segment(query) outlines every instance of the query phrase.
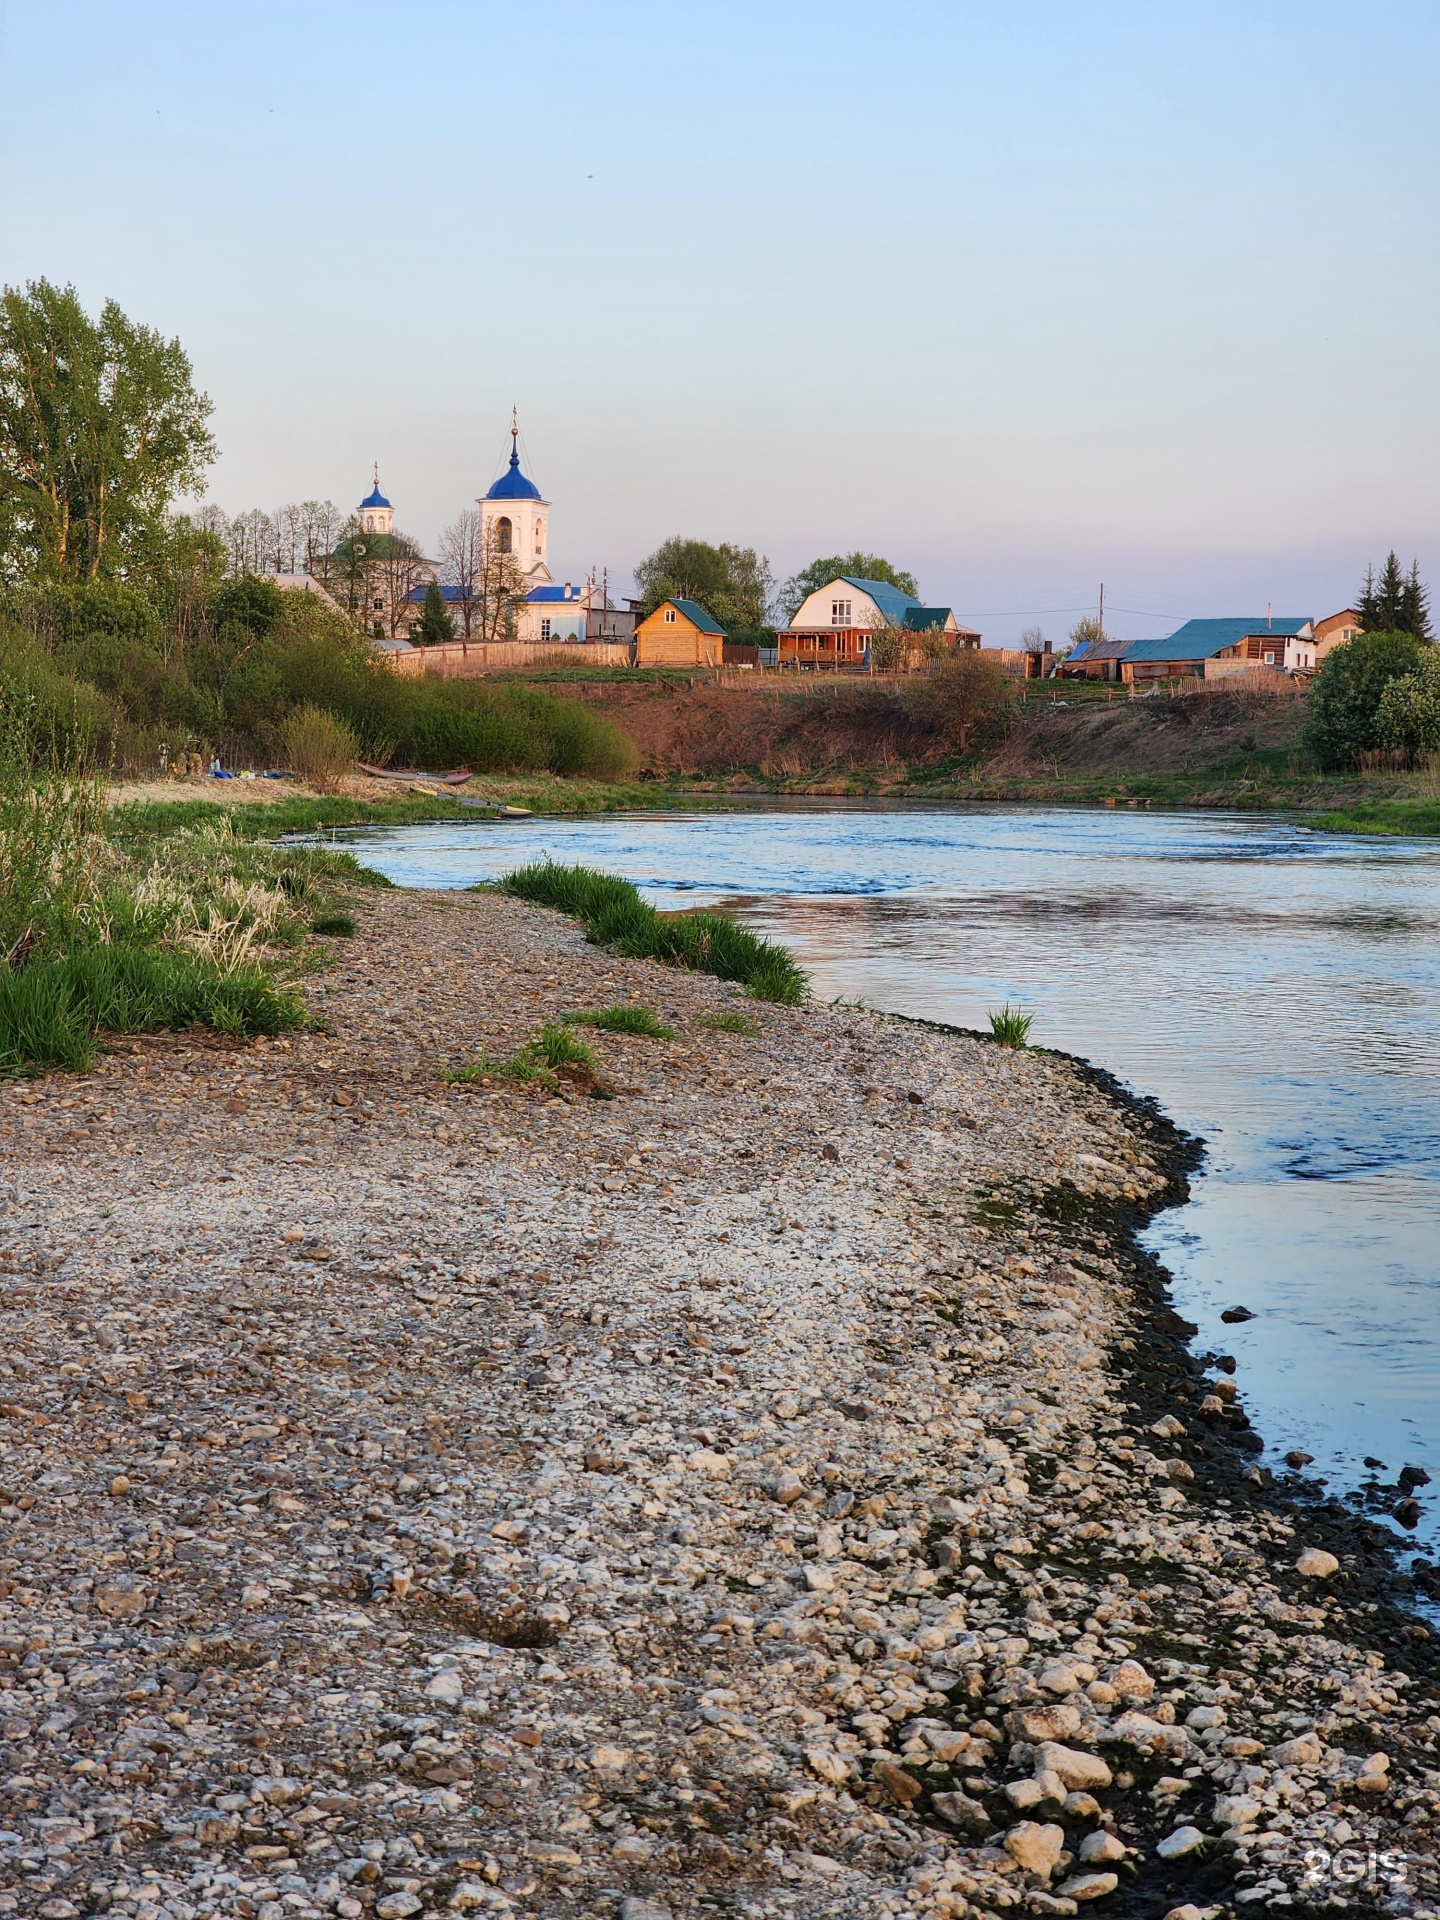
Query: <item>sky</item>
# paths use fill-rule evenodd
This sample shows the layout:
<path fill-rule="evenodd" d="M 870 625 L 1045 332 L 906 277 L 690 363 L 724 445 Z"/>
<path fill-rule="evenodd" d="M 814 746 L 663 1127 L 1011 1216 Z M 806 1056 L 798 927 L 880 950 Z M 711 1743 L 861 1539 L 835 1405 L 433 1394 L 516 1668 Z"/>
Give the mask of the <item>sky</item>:
<path fill-rule="evenodd" d="M 0 282 L 70 281 L 93 310 L 108 296 L 188 349 L 222 449 L 206 496 L 232 512 L 313 497 L 357 504 L 376 460 L 399 525 L 426 546 L 500 471 L 516 405 L 528 470 L 551 502 L 551 558 L 557 580 L 605 567 L 621 591 L 635 562 L 671 533 L 757 546 L 780 578 L 821 555 L 858 548 L 883 554 L 997 643 L 1037 626 L 1058 641 L 1104 587 L 1109 632 L 1162 635 L 1193 614 L 1324 614 L 1352 601 L 1366 564 L 1392 547 L 1440 575 L 1440 249 L 1436 249 L 1440 8 L 1410 0 L 1145 0 L 886 0 L 551 0 L 544 6 L 476 0 L 252 0 L 242 9 L 160 0 L 0 0 Z"/>

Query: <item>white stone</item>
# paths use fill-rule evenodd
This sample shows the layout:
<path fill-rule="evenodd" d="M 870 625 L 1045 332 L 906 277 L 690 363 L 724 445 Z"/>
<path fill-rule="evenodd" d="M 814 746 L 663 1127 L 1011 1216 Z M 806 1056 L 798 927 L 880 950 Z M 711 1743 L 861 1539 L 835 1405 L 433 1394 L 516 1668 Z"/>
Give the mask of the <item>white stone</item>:
<path fill-rule="evenodd" d="M 1157 1842 L 1155 1851 L 1158 1857 L 1169 1860 L 1181 1857 L 1196 1850 L 1203 1844 L 1204 1836 L 1201 1830 L 1191 1825 L 1182 1825 Z"/>
<path fill-rule="evenodd" d="M 1058 1825 L 1023 1821 L 1008 1831 L 1002 1844 L 1022 1869 L 1042 1879 L 1048 1879 L 1057 1864 L 1065 1843 L 1064 1829 Z"/>
<path fill-rule="evenodd" d="M 1057 1891 L 1063 1897 L 1079 1901 L 1085 1901 L 1103 1898 L 1114 1892 L 1118 1885 L 1118 1876 L 1111 1872 L 1092 1872 L 1072 1876 L 1063 1882 Z"/>
<path fill-rule="evenodd" d="M 1339 1570 L 1340 1563 L 1336 1556 L 1325 1550 L 1317 1548 L 1307 1548 L 1300 1555 L 1295 1564 L 1297 1572 L 1307 1578 L 1325 1579 Z"/>
<path fill-rule="evenodd" d="M 1049 1741 L 1037 1745 L 1035 1761 L 1037 1773 L 1054 1773 L 1068 1789 L 1093 1790 L 1111 1785 L 1113 1777 L 1110 1767 L 1098 1756 Z"/>

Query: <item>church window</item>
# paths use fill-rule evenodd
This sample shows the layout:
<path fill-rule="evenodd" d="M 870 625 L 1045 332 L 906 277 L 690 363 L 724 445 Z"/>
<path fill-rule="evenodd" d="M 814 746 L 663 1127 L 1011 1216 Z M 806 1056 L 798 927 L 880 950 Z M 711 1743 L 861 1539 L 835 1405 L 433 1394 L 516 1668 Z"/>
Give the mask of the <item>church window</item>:
<path fill-rule="evenodd" d="M 540 637 L 543 642 L 549 642 L 552 636 L 552 621 L 548 618 L 543 618 L 540 624 Z"/>
<path fill-rule="evenodd" d="M 849 627 L 852 623 L 852 602 L 848 599 L 837 599 L 832 601 L 832 625 L 836 627 Z"/>
<path fill-rule="evenodd" d="M 675 623 L 676 619 L 676 612 L 674 608 L 668 607 L 664 610 L 663 618 L 664 623 L 671 624 Z"/>
<path fill-rule="evenodd" d="M 503 554 L 510 554 L 513 550 L 513 528 L 511 520 L 507 517 L 501 517 L 497 523 L 497 543 L 498 551 Z"/>
<path fill-rule="evenodd" d="M 375 610 L 383 610 L 383 599 L 378 596 L 374 598 L 373 605 Z"/>

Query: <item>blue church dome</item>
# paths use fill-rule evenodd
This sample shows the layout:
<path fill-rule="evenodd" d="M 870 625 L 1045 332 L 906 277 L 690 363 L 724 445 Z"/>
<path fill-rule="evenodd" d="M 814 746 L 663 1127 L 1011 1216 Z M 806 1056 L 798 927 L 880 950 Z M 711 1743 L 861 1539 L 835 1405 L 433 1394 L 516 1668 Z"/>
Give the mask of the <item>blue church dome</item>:
<path fill-rule="evenodd" d="M 520 471 L 515 430 L 512 428 L 512 447 L 507 471 L 490 487 L 485 498 L 493 500 L 540 500 L 541 496 L 538 487 Z"/>
<path fill-rule="evenodd" d="M 362 509 L 376 508 L 387 509 L 391 508 L 391 503 L 384 497 L 379 488 L 377 479 L 371 494 L 359 504 Z"/>

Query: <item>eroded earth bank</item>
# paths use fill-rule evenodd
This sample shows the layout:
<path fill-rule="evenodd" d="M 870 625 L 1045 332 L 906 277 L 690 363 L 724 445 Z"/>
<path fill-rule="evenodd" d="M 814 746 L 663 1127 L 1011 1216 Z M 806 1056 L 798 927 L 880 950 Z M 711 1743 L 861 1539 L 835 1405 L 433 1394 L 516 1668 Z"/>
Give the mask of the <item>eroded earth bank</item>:
<path fill-rule="evenodd" d="M 371 1914 L 947 1916 L 1002 1910 L 1158 1915 L 1357 1905 L 1433 1913 L 1437 1710 L 1426 1627 L 1402 1610 L 1377 1544 L 1332 1508 L 1294 1509 L 1243 1445 L 1244 1379 L 1196 1367 L 1125 1222 L 1174 1193 L 1184 1143 L 1073 1064 L 840 1008 L 757 1009 L 730 987 L 598 953 L 571 924 L 503 897 L 375 897 L 312 1000 L 333 1031 L 255 1046 L 188 1036 L 127 1043 L 92 1075 L 0 1090 L 4 1336 L 0 1365 L 0 1910 L 70 1916 Z M 510 1053 L 556 1013 L 618 1002 L 655 1006 L 678 1038 L 596 1037 L 613 1098 L 441 1081 L 454 1062 Z M 700 1020 L 740 1011 L 759 1031 L 726 1033 Z"/>

